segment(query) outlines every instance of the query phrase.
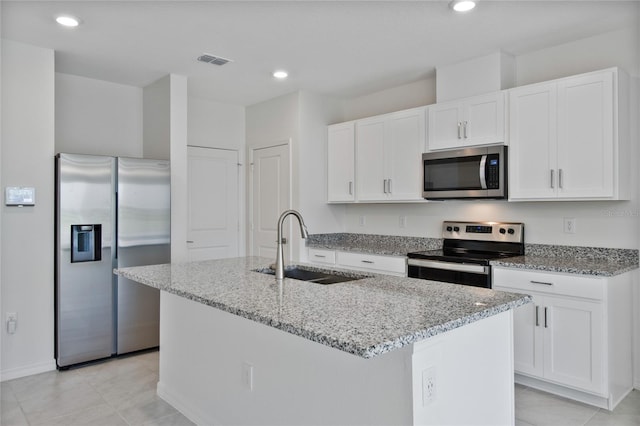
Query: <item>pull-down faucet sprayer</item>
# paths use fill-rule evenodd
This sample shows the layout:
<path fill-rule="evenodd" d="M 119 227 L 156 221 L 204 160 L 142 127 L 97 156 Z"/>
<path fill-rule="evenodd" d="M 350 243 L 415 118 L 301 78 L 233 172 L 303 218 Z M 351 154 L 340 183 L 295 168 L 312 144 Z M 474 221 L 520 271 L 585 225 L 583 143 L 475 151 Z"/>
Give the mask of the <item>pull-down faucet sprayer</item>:
<path fill-rule="evenodd" d="M 300 227 L 301 238 L 308 238 L 308 233 L 307 228 L 301 215 L 297 210 L 285 210 L 280 216 L 277 225 L 277 251 L 275 267 L 275 276 L 276 280 L 282 280 L 284 277 L 284 266 L 283 243 L 282 231 L 284 219 L 290 215 L 294 215 L 298 220 Z"/>

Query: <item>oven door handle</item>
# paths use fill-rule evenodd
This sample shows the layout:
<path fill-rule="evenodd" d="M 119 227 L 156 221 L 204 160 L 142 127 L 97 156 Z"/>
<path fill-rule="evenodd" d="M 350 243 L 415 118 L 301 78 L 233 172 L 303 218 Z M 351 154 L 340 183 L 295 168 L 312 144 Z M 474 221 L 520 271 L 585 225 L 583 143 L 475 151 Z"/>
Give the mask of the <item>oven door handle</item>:
<path fill-rule="evenodd" d="M 429 260 L 415 259 L 408 259 L 408 265 L 411 266 L 425 267 L 429 268 L 446 270 L 472 273 L 488 275 L 490 270 L 489 266 L 470 264 L 466 264 L 450 262 L 445 262 Z"/>

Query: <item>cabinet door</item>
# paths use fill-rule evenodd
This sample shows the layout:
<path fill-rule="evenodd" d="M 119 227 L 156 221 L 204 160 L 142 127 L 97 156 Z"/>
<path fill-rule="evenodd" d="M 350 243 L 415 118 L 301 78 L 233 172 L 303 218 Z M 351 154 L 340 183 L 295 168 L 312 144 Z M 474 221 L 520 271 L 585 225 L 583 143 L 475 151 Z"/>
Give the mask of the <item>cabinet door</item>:
<path fill-rule="evenodd" d="M 500 92 L 472 98 L 466 101 L 463 106 L 463 110 L 464 117 L 462 131 L 463 146 L 504 143 L 505 139 L 504 112 L 504 93 Z"/>
<path fill-rule="evenodd" d="M 509 181 L 509 198 L 513 200 L 524 199 L 547 199 L 556 197 L 557 178 L 556 173 L 556 139 L 557 127 L 556 88 L 555 84 L 540 84 L 514 89 L 510 91 Z"/>
<path fill-rule="evenodd" d="M 601 393 L 605 390 L 604 377 L 604 364 L 603 353 L 605 346 L 603 331 L 604 320 L 602 303 L 577 300 L 551 296 L 544 296 L 546 311 L 543 318 L 545 330 L 544 347 L 545 378 L 556 382 L 588 391 Z"/>
<path fill-rule="evenodd" d="M 361 201 L 378 201 L 387 199 L 386 188 L 385 159 L 385 120 L 383 116 L 374 118 L 358 121 L 356 125 L 356 173 L 357 199 Z"/>
<path fill-rule="evenodd" d="M 421 200 L 421 168 L 422 162 L 421 157 L 425 144 L 425 108 L 417 108 L 390 115 L 387 121 L 387 133 L 385 157 L 388 170 L 386 175 L 389 180 L 387 189 L 389 199 L 396 200 Z"/>
<path fill-rule="evenodd" d="M 614 146 L 613 71 L 561 80 L 558 84 L 558 157 L 559 197 L 576 198 L 614 197 Z"/>
<path fill-rule="evenodd" d="M 522 306 L 514 310 L 514 368 L 516 372 L 538 377 L 543 378 L 544 369 L 543 334 L 544 330 L 542 321 L 543 303 L 542 297 L 533 295 L 533 302 Z M 510 290 L 516 292 L 516 290 Z"/>
<path fill-rule="evenodd" d="M 447 103 L 432 105 L 429 110 L 428 150 L 432 150 L 456 148 L 463 145 L 462 138 L 462 105 L 458 102 Z"/>
<path fill-rule="evenodd" d="M 336 125 L 329 126 L 328 130 L 327 161 L 327 180 L 328 202 L 349 202 L 355 200 L 355 130 L 353 121 Z"/>

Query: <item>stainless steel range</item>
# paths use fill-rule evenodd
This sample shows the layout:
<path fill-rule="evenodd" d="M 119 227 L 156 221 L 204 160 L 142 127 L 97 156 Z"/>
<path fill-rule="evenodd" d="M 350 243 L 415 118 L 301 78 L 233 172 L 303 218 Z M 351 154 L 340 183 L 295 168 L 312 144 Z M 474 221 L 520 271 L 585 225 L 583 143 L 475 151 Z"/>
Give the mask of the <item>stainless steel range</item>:
<path fill-rule="evenodd" d="M 460 222 L 444 221 L 442 234 L 444 240 L 442 249 L 408 253 L 408 277 L 439 281 L 480 287 L 491 288 L 491 275 L 490 260 L 524 255 L 524 223 L 474 222 Z"/>

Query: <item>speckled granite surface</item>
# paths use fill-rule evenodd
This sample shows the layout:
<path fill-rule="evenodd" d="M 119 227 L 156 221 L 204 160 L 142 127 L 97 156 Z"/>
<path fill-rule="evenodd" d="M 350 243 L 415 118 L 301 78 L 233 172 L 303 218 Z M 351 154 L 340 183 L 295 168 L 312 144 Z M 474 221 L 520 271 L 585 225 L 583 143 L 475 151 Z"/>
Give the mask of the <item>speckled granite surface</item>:
<path fill-rule="evenodd" d="M 366 253 L 385 255 L 405 256 L 409 252 L 437 249 L 442 248 L 442 238 L 429 238 L 402 236 L 394 236 L 367 234 L 343 233 L 336 233 L 334 234 L 314 234 L 309 236 L 306 240 L 306 247 L 319 248 Z"/>
<path fill-rule="evenodd" d="M 230 259 L 136 267 L 119 269 L 116 273 L 133 280 L 282 330 L 364 358 L 370 358 L 511 309 L 531 301 L 529 296 L 437 282 L 371 274 L 369 278 L 329 285 L 321 285 L 286 278 L 281 289 L 272 276 L 259 273 L 253 270 L 266 267 L 273 260 L 257 257 Z"/>
<path fill-rule="evenodd" d="M 491 265 L 506 267 L 525 269 L 599 276 L 614 276 L 639 268 L 638 250 L 588 247 L 565 246 L 534 244 L 525 244 L 525 256 L 516 257 L 492 261 Z"/>
<path fill-rule="evenodd" d="M 525 256 L 510 258 L 491 262 L 491 265 L 524 269 L 571 273 L 601 276 L 613 276 L 639 268 L 639 250 L 590 247 L 552 245 L 540 244 L 525 244 Z M 442 248 L 442 239 L 413 237 L 341 233 L 334 234 L 319 234 L 311 235 L 307 241 L 307 247 L 319 248 L 387 255 L 403 256 L 412 251 L 434 250 Z"/>

